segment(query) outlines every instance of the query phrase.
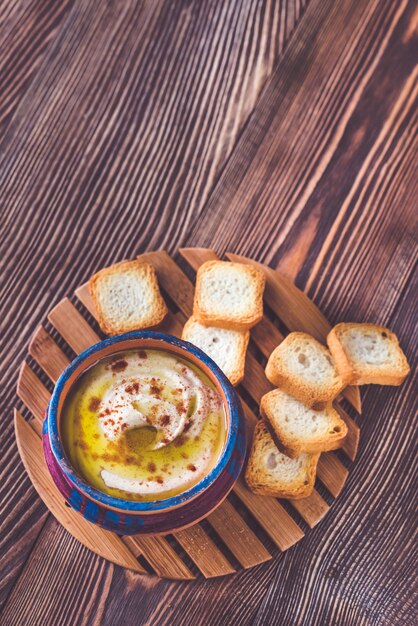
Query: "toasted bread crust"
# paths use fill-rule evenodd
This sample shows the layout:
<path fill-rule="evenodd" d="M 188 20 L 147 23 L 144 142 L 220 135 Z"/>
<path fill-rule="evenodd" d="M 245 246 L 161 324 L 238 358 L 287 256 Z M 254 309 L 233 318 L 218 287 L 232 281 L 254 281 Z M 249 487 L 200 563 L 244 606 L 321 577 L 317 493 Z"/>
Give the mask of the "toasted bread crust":
<path fill-rule="evenodd" d="M 136 260 L 130 261 L 123 261 L 103 269 L 92 276 L 89 281 L 89 291 L 95 307 L 98 322 L 103 332 L 109 335 L 114 335 L 139 329 L 152 327 L 158 325 L 164 318 L 168 311 L 167 307 L 160 292 L 155 271 L 152 265 Z M 122 320 L 117 324 L 107 319 L 100 303 L 99 293 L 101 280 L 107 276 L 120 274 L 126 271 L 133 271 L 137 271 L 146 276 L 154 295 L 154 308 L 152 316 L 145 320 L 141 324 L 135 323 L 128 323 Z"/>
<path fill-rule="evenodd" d="M 347 425 L 330 404 L 323 409 L 329 416 L 331 424 L 333 430 L 325 435 L 314 438 L 310 441 L 305 441 L 290 435 L 284 430 L 280 422 L 275 419 L 271 409 L 271 402 L 277 402 L 277 398 L 280 394 L 280 390 L 273 390 L 262 397 L 260 405 L 260 413 L 265 420 L 269 430 L 278 448 L 285 454 L 291 458 L 296 458 L 303 452 L 311 454 L 315 454 L 340 448 L 343 444 L 348 432 Z"/>
<path fill-rule="evenodd" d="M 400 346 L 397 336 L 386 327 L 378 325 L 366 323 L 339 323 L 330 332 L 327 337 L 327 343 L 341 376 L 350 384 L 360 385 L 367 384 L 376 384 L 397 386 L 401 385 L 409 373 L 410 369 L 407 359 Z M 345 349 L 341 339 L 343 335 L 353 329 L 362 330 L 366 333 L 371 330 L 381 333 L 387 340 L 392 342 L 396 347 L 401 363 L 400 368 L 396 369 L 395 367 L 390 371 L 382 371 L 381 366 L 371 367 L 362 367 L 362 364 L 356 364 L 350 356 L 349 351 Z"/>
<path fill-rule="evenodd" d="M 240 359 L 235 369 L 230 372 L 226 374 L 232 385 L 235 386 L 239 384 L 243 380 L 245 372 L 245 367 L 246 353 L 250 336 L 249 330 L 242 332 L 242 343 L 241 348 Z M 189 342 L 193 343 L 188 337 L 188 331 L 191 327 L 195 321 L 194 315 L 193 317 L 189 318 L 183 328 L 182 335 L 182 339 Z"/>
<path fill-rule="evenodd" d="M 319 455 L 309 455 L 306 466 L 306 475 L 304 480 L 296 480 L 292 486 L 285 486 L 277 481 L 274 485 L 271 479 L 260 465 L 259 457 L 263 444 L 271 445 L 273 442 L 265 422 L 262 418 L 255 427 L 252 447 L 245 474 L 246 481 L 250 489 L 255 493 L 261 495 L 278 497 L 290 499 L 300 499 L 310 496 L 313 490 L 316 476 L 316 471 Z"/>
<path fill-rule="evenodd" d="M 263 314 L 263 295 L 265 284 L 265 276 L 263 272 L 255 266 L 214 260 L 205 262 L 201 265 L 197 273 L 193 309 L 193 316 L 202 324 L 208 326 L 214 326 L 227 329 L 244 331 L 249 329 L 261 321 Z M 240 270 L 249 275 L 256 285 L 256 295 L 254 299 L 254 310 L 245 315 L 233 318 L 222 315 L 218 315 L 203 308 L 201 304 L 202 282 L 204 274 L 212 268 L 221 264 L 225 264 L 229 266 L 239 266 Z"/>

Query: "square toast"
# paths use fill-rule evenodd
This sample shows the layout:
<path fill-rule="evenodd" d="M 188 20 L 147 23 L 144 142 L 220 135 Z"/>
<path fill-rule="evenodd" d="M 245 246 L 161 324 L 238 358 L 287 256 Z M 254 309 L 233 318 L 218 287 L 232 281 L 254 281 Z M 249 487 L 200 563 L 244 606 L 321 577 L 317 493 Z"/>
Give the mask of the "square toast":
<path fill-rule="evenodd" d="M 237 263 L 218 261 L 208 261 L 201 266 L 197 272 L 193 311 L 193 315 L 201 324 L 244 331 L 249 329 L 260 321 L 263 315 L 263 295 L 265 283 L 265 277 L 262 271 L 253 266 Z"/>
<path fill-rule="evenodd" d="M 99 324 L 104 333 L 114 335 L 155 326 L 161 322 L 167 313 L 167 308 L 160 292 L 155 271 L 152 265 L 137 260 L 121 262 L 101 270 L 91 277 L 89 283 L 90 294 L 95 306 Z"/>
<path fill-rule="evenodd" d="M 204 326 L 192 316 L 186 323 L 183 329 L 182 335 L 182 339 L 191 342 L 202 350 L 213 359 L 228 378 L 233 385 L 237 385 L 244 378 L 245 360 L 249 337 L 249 331 L 240 331 L 208 326 Z"/>
<path fill-rule="evenodd" d="M 294 499 L 299 499 L 309 496 L 313 491 L 319 454 L 312 454 L 303 453 L 296 458 L 292 459 L 280 452 L 274 442 L 264 420 L 260 420 L 255 427 L 251 452 L 246 470 L 245 477 L 248 485 L 253 492 L 262 495 Z"/>
<path fill-rule="evenodd" d="M 409 373 L 410 368 L 405 355 L 402 350 L 395 334 L 383 326 L 364 323 L 340 323 L 334 327 L 327 337 L 328 346 L 341 376 L 350 384 L 361 385 L 367 384 L 400 385 Z"/>
<path fill-rule="evenodd" d="M 312 454 L 333 450 L 341 447 L 347 434 L 347 426 L 330 403 L 324 409 L 317 411 L 306 406 L 294 397 L 290 396 L 280 389 L 276 389 L 262 396 L 260 408 L 261 414 L 266 421 L 279 448 L 287 455 L 294 458 L 304 452 Z"/>
<path fill-rule="evenodd" d="M 346 384 L 338 372 L 330 353 L 325 346 L 309 335 L 302 332 L 292 332 L 274 349 L 269 358 L 265 371 L 269 381 L 290 395 L 296 398 L 309 407 L 321 408 L 336 398 Z"/>

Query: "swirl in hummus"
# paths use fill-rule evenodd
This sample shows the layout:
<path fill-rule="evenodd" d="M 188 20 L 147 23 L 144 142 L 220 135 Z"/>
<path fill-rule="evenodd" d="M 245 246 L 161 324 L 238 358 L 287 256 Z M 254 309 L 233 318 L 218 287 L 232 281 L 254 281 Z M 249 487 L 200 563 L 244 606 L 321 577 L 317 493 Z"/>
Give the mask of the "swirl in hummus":
<path fill-rule="evenodd" d="M 92 485 L 108 494 L 129 499 L 148 500 L 162 499 L 181 493 L 198 482 L 212 469 L 219 457 L 225 441 L 225 414 L 221 397 L 207 377 L 191 363 L 168 352 L 153 349 L 119 353 L 97 363 L 81 376 L 70 392 L 64 404 L 61 423 L 64 446 L 76 470 Z"/>

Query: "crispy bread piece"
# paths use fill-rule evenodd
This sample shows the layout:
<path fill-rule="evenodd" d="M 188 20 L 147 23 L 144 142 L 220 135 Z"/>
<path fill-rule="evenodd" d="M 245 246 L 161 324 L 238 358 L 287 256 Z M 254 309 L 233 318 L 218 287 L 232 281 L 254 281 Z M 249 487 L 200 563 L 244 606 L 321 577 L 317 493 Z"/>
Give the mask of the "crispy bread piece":
<path fill-rule="evenodd" d="M 361 385 L 366 384 L 399 385 L 403 382 L 410 370 L 406 357 L 401 348 L 395 334 L 383 326 L 365 323 L 340 323 L 334 327 L 327 337 L 327 342 L 339 372 L 350 384 Z"/>
<path fill-rule="evenodd" d="M 301 332 L 292 332 L 277 346 L 270 356 L 265 371 L 270 382 L 279 387 L 284 391 L 298 399 L 307 406 L 321 408 L 334 399 L 344 387 L 346 383 L 339 374 L 333 361 L 330 352 L 320 343 L 308 334 Z"/>
<path fill-rule="evenodd" d="M 347 434 L 347 426 L 330 402 L 324 409 L 317 411 L 306 406 L 294 397 L 287 394 L 282 389 L 276 389 L 262 396 L 260 408 L 261 414 L 265 419 L 277 439 L 279 449 L 292 458 L 299 456 L 303 451 L 312 454 L 336 449 L 341 447 Z"/>
<path fill-rule="evenodd" d="M 201 349 L 215 361 L 229 379 L 233 385 L 237 385 L 244 377 L 245 361 L 246 352 L 249 339 L 249 331 L 239 331 L 214 327 L 205 326 L 201 324 L 192 316 L 186 323 L 183 329 L 181 338 L 192 343 Z"/>
<path fill-rule="evenodd" d="M 248 485 L 253 492 L 262 495 L 294 499 L 299 499 L 309 496 L 312 492 L 315 481 L 317 463 L 320 455 L 303 453 L 299 457 L 292 459 L 280 452 L 272 439 L 264 420 L 260 420 L 255 427 L 252 447 L 245 475 L 246 480 Z"/>
<path fill-rule="evenodd" d="M 167 313 L 167 308 L 159 289 L 155 271 L 152 265 L 136 260 L 131 261 L 124 261 L 103 269 L 90 278 L 89 285 L 90 293 L 96 309 L 98 321 L 101 328 L 106 334 L 113 335 L 154 326 L 160 323 Z"/>
<path fill-rule="evenodd" d="M 193 316 L 202 324 L 238 330 L 247 330 L 259 322 L 263 315 L 263 294 L 265 283 L 265 277 L 262 271 L 253 266 L 237 263 L 218 261 L 208 261 L 201 266 L 197 273 L 194 301 Z"/>

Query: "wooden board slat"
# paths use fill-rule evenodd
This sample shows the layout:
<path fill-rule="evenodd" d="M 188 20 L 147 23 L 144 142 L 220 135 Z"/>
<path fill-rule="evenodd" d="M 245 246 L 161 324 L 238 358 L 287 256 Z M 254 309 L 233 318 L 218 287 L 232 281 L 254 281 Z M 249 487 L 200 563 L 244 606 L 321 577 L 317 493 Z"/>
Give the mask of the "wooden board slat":
<path fill-rule="evenodd" d="M 251 329 L 251 337 L 263 355 L 268 358 L 272 352 L 284 338 L 282 334 L 279 330 L 268 317 L 264 315 L 263 319 Z"/>
<path fill-rule="evenodd" d="M 70 362 L 68 358 L 44 328 L 40 325 L 35 332 L 29 344 L 28 349 L 29 353 L 54 383 Z"/>
<path fill-rule="evenodd" d="M 193 308 L 194 285 L 188 278 L 177 264 L 165 250 L 144 253 L 136 257 L 140 260 L 148 262 L 152 264 L 156 271 L 159 283 L 164 290 L 169 294 L 186 317 L 191 317 Z"/>
<path fill-rule="evenodd" d="M 207 520 L 219 535 L 241 565 L 245 568 L 249 568 L 271 559 L 271 555 L 254 533 L 247 525 L 231 503 L 226 499 L 222 505 L 209 515 Z"/>
<path fill-rule="evenodd" d="M 15 410 L 15 427 L 19 451 L 23 462 L 34 486 L 42 500 L 60 523 L 79 541 L 88 548 L 93 550 L 104 558 L 124 567 L 143 574 L 147 573 L 130 551 L 116 535 L 104 530 L 85 520 L 82 516 L 65 505 L 64 501 L 53 481 L 47 469 L 43 454 L 41 439 L 24 419 L 19 412 Z"/>
<path fill-rule="evenodd" d="M 335 498 L 339 495 L 344 486 L 348 476 L 348 470 L 335 455 L 330 452 L 321 454 L 319 459 L 317 469 L 317 476 Z"/>
<path fill-rule="evenodd" d="M 235 572 L 234 568 L 216 545 L 199 524 L 195 525 L 173 534 L 176 539 L 206 578 L 224 576 Z"/>
<path fill-rule="evenodd" d="M 285 551 L 300 540 L 304 536 L 303 532 L 294 520 L 280 504 L 277 500 L 271 497 L 263 496 L 259 496 L 250 491 L 245 483 L 244 478 L 241 476 L 238 480 L 235 487 L 235 492 L 243 503 L 251 512 L 257 521 L 281 551 Z"/>
<path fill-rule="evenodd" d="M 351 461 L 355 460 L 358 451 L 360 436 L 360 429 L 353 419 L 352 419 L 344 409 L 339 402 L 334 402 L 334 407 L 345 422 L 348 428 L 347 436 L 346 437 L 342 448 L 345 453 Z"/>
<path fill-rule="evenodd" d="M 318 308 L 291 280 L 269 267 L 246 257 L 226 252 L 226 257 L 232 261 L 255 265 L 265 273 L 266 279 L 265 298 L 267 303 L 283 322 L 290 331 L 298 330 L 309 333 L 324 344 L 326 342 L 326 338 L 332 327 Z M 343 390 L 343 395 L 361 415 L 361 398 L 359 388 L 350 386 Z"/>
<path fill-rule="evenodd" d="M 83 351 L 98 342 L 100 338 L 73 305 L 68 298 L 65 298 L 55 306 L 48 314 L 48 319 L 55 328 L 75 352 L 79 353 Z"/>
<path fill-rule="evenodd" d="M 94 304 L 90 294 L 88 281 L 79 287 L 75 290 L 75 294 L 89 312 L 90 312 L 92 316 L 96 318 L 96 312 Z"/>
<path fill-rule="evenodd" d="M 330 507 L 320 495 L 315 488 L 309 496 L 299 500 L 290 500 L 291 505 L 295 508 L 307 524 L 308 524 L 311 529 L 321 521 L 328 511 Z"/>
<path fill-rule="evenodd" d="M 18 396 L 37 420 L 42 424 L 46 409 L 51 396 L 50 392 L 46 388 L 26 362 L 23 362 L 19 375 L 17 386 L 17 394 Z"/>
<path fill-rule="evenodd" d="M 135 554 L 142 554 L 150 564 L 158 576 L 171 579 L 177 579 L 190 580 L 196 578 L 165 538 L 161 536 L 144 536 L 136 535 L 134 536 L 125 536 L 123 540 Z"/>

